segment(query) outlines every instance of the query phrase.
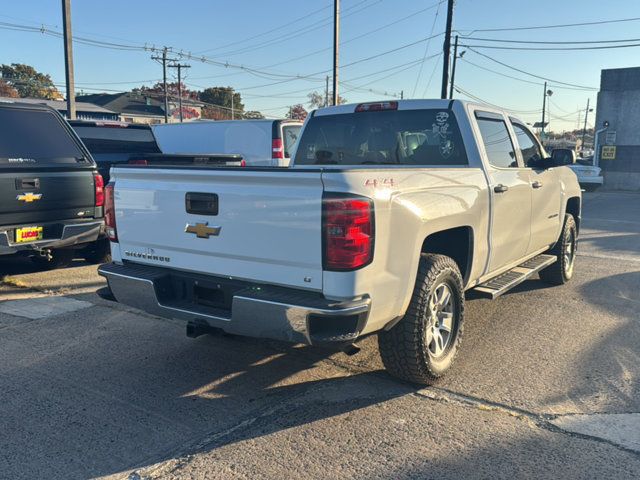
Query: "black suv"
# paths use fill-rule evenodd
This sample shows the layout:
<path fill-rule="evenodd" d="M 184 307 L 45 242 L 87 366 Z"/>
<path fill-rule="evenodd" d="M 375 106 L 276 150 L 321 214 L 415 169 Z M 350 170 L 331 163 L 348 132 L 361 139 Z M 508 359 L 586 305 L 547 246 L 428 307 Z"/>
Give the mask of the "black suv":
<path fill-rule="evenodd" d="M 90 154 L 71 128 L 59 113 L 45 105 L 23 104 L 16 102 L 0 102 L 0 219 L 0 255 L 29 255 L 35 263 L 45 268 L 53 268 L 67 265 L 78 255 L 93 263 L 100 263 L 108 259 L 108 243 L 104 240 L 97 241 L 103 234 L 104 183 Z"/>

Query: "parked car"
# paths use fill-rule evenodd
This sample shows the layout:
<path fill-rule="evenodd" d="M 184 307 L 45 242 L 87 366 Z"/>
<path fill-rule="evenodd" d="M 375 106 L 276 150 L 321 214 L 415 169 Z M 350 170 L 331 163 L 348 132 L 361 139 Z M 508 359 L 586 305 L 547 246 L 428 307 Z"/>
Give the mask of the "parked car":
<path fill-rule="evenodd" d="M 200 169 L 196 177 L 189 170 L 121 166 L 114 168 L 107 192 L 106 220 L 113 250 L 113 263 L 99 267 L 117 301 L 158 315 L 185 319 L 191 337 L 217 328 L 235 334 L 338 347 L 354 353 L 353 341 L 377 332 L 381 357 L 389 373 L 416 383 L 432 383 L 450 368 L 460 347 L 464 322 L 465 290 L 494 299 L 537 273 L 544 281 L 558 286 L 572 279 L 581 213 L 581 193 L 575 174 L 547 156 L 533 133 L 520 121 L 500 110 L 457 100 L 404 100 L 336 106 L 312 112 L 303 130 L 289 169 Z"/>
<path fill-rule="evenodd" d="M 3 101 L 0 105 L 0 220 L 0 255 L 29 255 L 38 266 L 49 269 L 67 265 L 77 256 L 84 256 L 88 261 L 97 262 L 104 260 L 96 249 L 96 243 L 103 228 L 104 183 L 90 154 L 62 117 L 54 110 L 46 106 Z"/>
<path fill-rule="evenodd" d="M 218 153 L 241 154 L 248 166 L 274 166 L 285 167 L 289 165 L 291 151 L 298 137 L 302 125 L 302 121 L 292 120 L 261 120 L 211 121 L 198 121 L 183 123 L 153 125 L 153 132 L 162 152 L 176 154 L 199 154 Z"/>
<path fill-rule="evenodd" d="M 150 125 L 108 121 L 93 121 L 77 120 L 69 122 L 92 155 L 98 166 L 99 171 L 107 184 L 110 178 L 110 168 L 115 165 L 126 163 L 134 163 L 140 165 L 158 164 L 169 165 L 211 164 L 222 166 L 242 166 L 242 157 L 238 155 L 167 154 L 162 152 L 157 143 Z"/>
<path fill-rule="evenodd" d="M 575 151 L 571 149 L 553 149 L 551 154 L 559 165 L 567 165 L 577 176 L 580 186 L 587 191 L 594 191 L 603 184 L 603 179 L 600 168 L 593 165 L 593 157 L 589 158 L 581 158 L 577 159 Z"/>
<path fill-rule="evenodd" d="M 68 121 L 92 155 L 98 166 L 99 171 L 105 180 L 105 185 L 109 180 L 109 170 L 113 164 L 126 163 L 135 156 L 140 155 L 161 153 L 149 125 L 110 121 L 99 121 L 74 120 Z"/>
<path fill-rule="evenodd" d="M 594 165 L 594 157 L 593 155 L 576 159 L 576 164 L 570 167 L 576 174 L 581 187 L 585 190 L 590 192 L 594 191 L 603 185 L 604 181 L 601 168 Z"/>

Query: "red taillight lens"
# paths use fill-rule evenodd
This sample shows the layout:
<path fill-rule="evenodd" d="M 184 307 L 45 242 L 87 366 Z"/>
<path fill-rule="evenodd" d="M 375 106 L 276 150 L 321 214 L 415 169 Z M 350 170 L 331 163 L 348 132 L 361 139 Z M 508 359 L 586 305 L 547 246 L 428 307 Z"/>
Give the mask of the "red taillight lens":
<path fill-rule="evenodd" d="M 390 101 L 388 102 L 383 102 L 365 103 L 357 105 L 355 112 L 377 111 L 392 110 L 397 110 L 398 106 L 398 101 Z"/>
<path fill-rule="evenodd" d="M 243 158 L 243 160 L 241 160 L 240 166 L 242 167 L 246 167 L 246 162 Z"/>
<path fill-rule="evenodd" d="M 129 160 L 128 163 L 132 165 L 137 165 L 146 166 L 149 164 L 148 160 L 144 159 L 137 159 L 135 160 Z"/>
<path fill-rule="evenodd" d="M 335 195 L 325 195 L 323 202 L 324 270 L 353 270 L 364 266 L 371 262 L 373 256 L 374 236 L 374 215 L 372 201 L 366 197 Z"/>
<path fill-rule="evenodd" d="M 99 207 L 104 205 L 105 198 L 104 193 L 104 182 L 103 178 L 100 174 L 96 173 L 94 175 L 95 197 L 95 207 Z"/>
<path fill-rule="evenodd" d="M 283 143 L 282 139 L 277 138 L 272 140 L 272 158 L 275 159 L 284 159 L 284 150 Z"/>
<path fill-rule="evenodd" d="M 111 242 L 118 242 L 117 234 L 115 212 L 114 191 L 115 183 L 109 183 L 105 188 L 104 192 L 105 202 L 104 216 L 107 236 Z"/>

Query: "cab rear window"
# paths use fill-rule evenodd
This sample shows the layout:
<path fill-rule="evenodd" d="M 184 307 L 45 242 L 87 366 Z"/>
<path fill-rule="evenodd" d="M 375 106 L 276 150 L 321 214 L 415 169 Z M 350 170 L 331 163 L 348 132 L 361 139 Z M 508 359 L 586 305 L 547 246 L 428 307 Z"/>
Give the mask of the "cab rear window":
<path fill-rule="evenodd" d="M 44 110 L 35 110 L 12 108 L 0 108 L 0 160 L 0 166 L 38 167 L 65 164 L 77 164 L 79 160 L 84 159 L 85 155 L 79 146 L 54 113 Z"/>
<path fill-rule="evenodd" d="M 468 161 L 457 122 L 453 113 L 449 110 L 426 109 L 424 110 L 404 110 L 366 111 L 347 114 L 323 115 L 312 117 L 303 131 L 295 156 L 295 165 L 361 165 L 392 164 L 426 166 L 453 165 L 467 165 Z"/>

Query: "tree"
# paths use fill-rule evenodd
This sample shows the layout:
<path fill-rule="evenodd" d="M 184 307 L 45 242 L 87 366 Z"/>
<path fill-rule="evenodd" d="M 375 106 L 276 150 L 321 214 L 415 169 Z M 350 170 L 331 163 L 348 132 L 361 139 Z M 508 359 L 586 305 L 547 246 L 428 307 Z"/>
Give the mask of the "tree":
<path fill-rule="evenodd" d="M 265 117 L 261 112 L 257 111 L 247 111 L 246 113 L 245 111 L 243 118 L 248 119 L 264 119 Z"/>
<path fill-rule="evenodd" d="M 320 93 L 316 91 L 312 92 L 308 94 L 308 104 L 311 109 L 326 107 L 325 100 L 327 100 L 324 93 Z M 338 104 L 344 104 L 348 102 L 344 97 L 338 96 Z M 331 104 L 332 99 L 331 96 L 328 100 L 328 104 Z"/>
<path fill-rule="evenodd" d="M 24 98 L 59 99 L 63 98 L 61 94 L 54 85 L 50 75 L 37 72 L 31 65 L 12 63 L 11 65 L 1 64 L 0 69 L 4 82 L 15 89 L 20 97 Z"/>
<path fill-rule="evenodd" d="M 305 120 L 308 114 L 307 110 L 306 110 L 302 104 L 297 104 L 290 107 L 286 117 L 291 119 L 300 120 Z"/>
<path fill-rule="evenodd" d="M 5 81 L 1 79 L 0 80 L 0 97 L 18 98 L 19 97 L 19 93 L 18 92 L 14 87 L 10 85 Z"/>
<path fill-rule="evenodd" d="M 234 92 L 232 87 L 211 87 L 204 90 L 198 94 L 198 99 L 203 102 L 208 104 L 203 111 L 203 118 L 209 118 L 218 120 L 225 119 L 232 119 L 231 110 L 233 107 L 234 113 L 234 118 L 243 118 L 244 106 L 240 93 Z"/>
<path fill-rule="evenodd" d="M 154 96 L 164 96 L 164 87 L 162 82 L 158 82 L 151 87 L 143 86 L 133 89 L 131 92 L 143 94 L 150 94 Z M 170 99 L 177 99 L 179 93 L 178 82 L 167 82 L 167 88 L 168 94 Z M 184 98 L 191 99 L 197 99 L 199 93 L 189 90 L 183 82 L 181 82 L 182 94 L 183 100 Z"/>

